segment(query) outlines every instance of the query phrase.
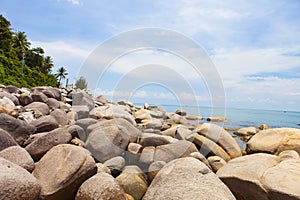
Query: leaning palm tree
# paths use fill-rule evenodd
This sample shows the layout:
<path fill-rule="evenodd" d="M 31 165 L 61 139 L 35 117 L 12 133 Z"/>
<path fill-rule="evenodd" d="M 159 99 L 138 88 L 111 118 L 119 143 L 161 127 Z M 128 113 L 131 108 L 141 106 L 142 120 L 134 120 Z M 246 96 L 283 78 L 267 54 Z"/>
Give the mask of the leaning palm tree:
<path fill-rule="evenodd" d="M 59 78 L 59 81 L 58 81 L 61 86 L 61 81 L 66 78 L 68 74 L 65 68 L 64 67 L 60 67 L 57 71 L 56 75 L 55 73 L 56 78 Z"/>
<path fill-rule="evenodd" d="M 50 72 L 51 68 L 55 65 L 53 65 L 53 61 L 51 57 L 50 56 L 46 56 L 45 58 L 44 56 L 43 63 L 43 64 L 40 70 L 44 73 L 46 73 Z"/>
<path fill-rule="evenodd" d="M 14 42 L 13 46 L 17 51 L 19 54 L 20 59 L 21 57 L 22 63 L 21 73 L 23 73 L 25 61 L 25 54 L 26 52 L 29 48 L 31 43 L 27 40 L 27 36 L 26 36 L 25 32 L 16 32 L 14 36 Z"/>

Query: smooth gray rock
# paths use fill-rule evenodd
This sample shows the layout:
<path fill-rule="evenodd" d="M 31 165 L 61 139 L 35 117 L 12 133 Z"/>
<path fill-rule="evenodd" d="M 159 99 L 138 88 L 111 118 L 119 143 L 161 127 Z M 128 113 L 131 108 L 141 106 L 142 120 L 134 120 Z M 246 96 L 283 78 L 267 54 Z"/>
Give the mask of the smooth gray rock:
<path fill-rule="evenodd" d="M 9 133 L 4 130 L 0 128 L 0 151 L 2 151 L 2 150 L 7 148 L 11 146 L 16 146 L 18 145 L 16 141 L 14 139 Z"/>
<path fill-rule="evenodd" d="M 36 178 L 25 169 L 3 158 L 0 158 L 0 199 L 3 200 L 35 200 L 39 199 L 39 196 L 41 188 Z"/>
<path fill-rule="evenodd" d="M 30 125 L 36 127 L 36 132 L 38 133 L 51 131 L 59 127 L 59 125 L 53 116 L 49 115 L 45 116 L 43 116 L 31 122 Z"/>
<path fill-rule="evenodd" d="M 0 151 L 0 157 L 1 157 L 10 161 L 22 167 L 30 172 L 31 172 L 34 170 L 35 166 L 35 164 L 32 158 L 28 152 L 24 149 L 19 146 L 12 146 Z"/>
<path fill-rule="evenodd" d="M 62 144 L 54 147 L 43 156 L 41 160 L 37 163 L 33 174 L 38 180 L 41 186 L 41 199 L 55 199 L 73 200 L 79 187 L 84 181 L 88 179 L 95 174 L 97 170 L 94 159 L 90 155 L 84 148 L 68 144 Z"/>

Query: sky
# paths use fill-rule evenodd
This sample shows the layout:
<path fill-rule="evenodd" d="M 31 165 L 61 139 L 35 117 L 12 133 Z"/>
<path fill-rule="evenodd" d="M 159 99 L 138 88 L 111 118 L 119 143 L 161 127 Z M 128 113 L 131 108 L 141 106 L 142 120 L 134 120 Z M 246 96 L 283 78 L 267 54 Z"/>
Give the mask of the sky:
<path fill-rule="evenodd" d="M 80 75 L 85 74 L 90 88 L 96 95 L 103 94 L 109 99 L 117 100 L 126 98 L 134 102 L 146 102 L 156 104 L 196 104 L 202 106 L 215 106 L 224 104 L 228 107 L 245 108 L 300 111 L 300 0 L 205 0 L 163 0 L 159 1 L 151 0 L 96 0 L 2 0 L 0 7 L 0 13 L 6 17 L 11 23 L 14 31 L 24 31 L 33 47 L 41 47 L 54 59 L 54 73 L 58 67 L 64 66 L 68 72 L 69 83 L 74 83 Z M 204 61 L 199 73 L 191 61 Z M 161 29 L 157 37 L 150 36 L 152 28 Z M 195 42 L 198 46 L 197 52 L 189 46 L 187 42 Z M 156 45 L 151 48 L 141 48 L 137 45 Z M 114 61 L 107 66 L 102 66 L 109 58 Z M 147 30 L 141 34 L 135 35 L 135 30 Z M 169 43 L 164 46 L 166 39 Z M 127 44 L 131 48 L 124 48 Z M 175 38 L 169 35 L 176 34 Z M 117 41 L 121 37 L 123 41 Z M 192 55 L 197 58 L 193 60 Z M 106 49 L 101 48 L 105 45 Z"/>

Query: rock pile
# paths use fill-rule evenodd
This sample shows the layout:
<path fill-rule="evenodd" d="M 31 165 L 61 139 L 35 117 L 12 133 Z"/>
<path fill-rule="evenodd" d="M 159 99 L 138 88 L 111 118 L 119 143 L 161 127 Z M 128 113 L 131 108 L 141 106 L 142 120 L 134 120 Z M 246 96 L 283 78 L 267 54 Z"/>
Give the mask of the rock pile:
<path fill-rule="evenodd" d="M 299 140 L 294 139 L 300 130 L 273 130 L 281 140 L 276 143 L 277 147 L 264 146 L 260 143 L 266 136 L 264 131 L 272 131 L 272 129 L 264 130 L 258 133 L 248 142 L 247 153 L 266 152 L 279 155 L 268 155 L 255 154 L 242 157 L 242 151 L 232 136 L 220 126 L 212 123 L 203 123 L 196 126 L 191 124 L 189 120 L 198 120 L 203 118 L 196 116 L 188 116 L 184 110 L 178 110 L 173 113 L 168 113 L 158 107 L 145 104 L 144 108 L 134 106 L 131 102 L 123 101 L 116 103 L 107 101 L 103 95 L 93 99 L 87 92 L 69 88 L 60 89 L 49 87 L 38 87 L 30 89 L 11 86 L 1 86 L 0 94 L 0 199 L 26 199 L 30 200 L 45 199 L 50 200 L 67 199 L 86 200 L 101 199 L 136 200 L 145 199 L 249 199 L 253 197 L 260 199 L 257 195 L 247 195 L 247 191 L 251 192 L 253 188 L 259 190 L 258 194 L 264 195 L 267 199 L 276 198 L 281 195 L 285 198 L 300 199 L 296 190 L 291 187 L 291 183 L 275 174 L 279 172 L 285 173 L 285 177 L 296 178 L 293 183 L 298 184 L 299 176 Z M 229 171 L 240 166 L 248 170 L 248 160 L 253 160 L 255 165 L 262 164 L 261 170 L 253 170 L 245 175 L 237 170 Z M 282 185 L 274 185 L 272 181 L 280 180 L 282 184 L 287 184 L 286 189 L 282 190 Z M 218 122 L 227 120 L 218 116 L 209 120 Z M 255 183 L 252 187 L 246 187 L 250 179 Z M 269 140 L 265 144 L 276 145 L 270 142 L 275 140 Z M 239 193 L 240 188 L 244 189 L 244 193 Z M 290 173 L 285 171 L 290 169 L 294 170 Z M 262 173 L 267 177 L 261 178 Z M 293 149 L 297 151 L 283 151 Z"/>

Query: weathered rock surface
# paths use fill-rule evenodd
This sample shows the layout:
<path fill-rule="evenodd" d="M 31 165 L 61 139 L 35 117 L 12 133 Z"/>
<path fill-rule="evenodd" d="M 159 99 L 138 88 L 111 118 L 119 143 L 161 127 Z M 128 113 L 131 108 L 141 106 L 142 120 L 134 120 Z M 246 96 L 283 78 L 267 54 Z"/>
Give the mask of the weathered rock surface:
<path fill-rule="evenodd" d="M 73 200 L 80 185 L 86 180 L 95 174 L 97 169 L 94 160 L 84 148 L 72 145 L 66 144 L 62 144 L 54 147 L 43 156 L 41 160 L 37 163 L 33 174 L 38 180 L 41 187 L 41 198 L 46 199 L 57 199 Z"/>
<path fill-rule="evenodd" d="M 116 179 L 126 193 L 130 194 L 135 200 L 140 200 L 143 196 L 147 190 L 148 186 L 147 182 L 145 178 L 141 169 L 136 166 L 126 166 L 124 170 Z"/>
<path fill-rule="evenodd" d="M 107 120 L 99 122 L 100 125 L 101 126 L 90 133 L 86 142 L 86 147 L 93 155 L 97 160 L 101 162 L 105 162 L 107 160 L 120 155 L 125 151 L 128 145 L 130 140 L 130 136 L 126 129 L 114 120 Z"/>
<path fill-rule="evenodd" d="M 33 102 L 29 104 L 24 107 L 25 110 L 31 110 L 41 113 L 42 115 L 46 115 L 49 114 L 50 109 L 49 109 L 48 105 L 42 102 Z"/>
<path fill-rule="evenodd" d="M 0 128 L 0 151 L 2 151 L 2 150 L 7 148 L 11 146 L 16 146 L 18 145 L 16 141 L 14 139 L 9 133 L 4 130 Z"/>
<path fill-rule="evenodd" d="M 75 200 L 127 200 L 125 192 L 115 179 L 110 175 L 106 173 L 100 172 L 102 173 L 98 173 L 84 182 L 80 187 L 76 195 L 76 196 Z"/>
<path fill-rule="evenodd" d="M 31 143 L 25 147 L 25 148 L 29 153 L 35 160 L 38 160 L 45 154 L 53 147 L 59 144 L 62 144 L 70 142 L 72 138 L 72 135 L 64 128 L 59 128 L 44 134 L 39 137 Z"/>
<path fill-rule="evenodd" d="M 300 180 L 300 160 L 295 158 L 283 159 L 277 156 L 263 153 L 254 154 L 245 156 L 231 160 L 224 167 L 220 168 L 217 174 L 221 179 L 231 190 L 237 199 L 247 199 L 251 200 L 258 199 L 266 200 L 283 199 L 300 199 L 300 192 L 299 188 Z"/>
<path fill-rule="evenodd" d="M 34 170 L 35 166 L 35 164 L 29 153 L 24 149 L 18 146 L 12 146 L 0 151 L 0 157 L 1 157 L 22 167 L 30 172 L 31 172 Z"/>
<path fill-rule="evenodd" d="M 236 135 L 243 136 L 255 135 L 258 131 L 256 127 L 244 127 L 246 128 L 242 128 L 234 132 Z"/>
<path fill-rule="evenodd" d="M 31 175 L 28 171 L 21 167 L 3 158 L 0 158 L 0 199 L 5 200 L 25 200 L 23 199 L 30 200 L 35 200 L 39 199 L 39 196 L 41 188 L 38 182 L 35 177 Z"/>
<path fill-rule="evenodd" d="M 134 125 L 136 125 L 136 123 L 134 117 L 130 114 L 130 110 L 127 106 L 121 105 L 117 105 L 109 104 L 111 105 L 97 107 L 92 110 L 89 114 L 90 114 L 90 116 L 100 119 L 108 119 L 121 118 L 125 119 L 129 122 Z"/>
<path fill-rule="evenodd" d="M 202 135 L 214 142 L 218 145 L 232 158 L 242 156 L 241 150 L 239 146 L 233 137 L 226 131 L 221 127 L 217 125 L 210 123 L 205 123 L 195 130 L 198 134 Z"/>
<path fill-rule="evenodd" d="M 250 153 L 264 152 L 274 154 L 278 154 L 283 151 L 286 150 L 294 150 L 300 153 L 300 129 L 290 128 L 276 128 L 274 129 L 269 129 L 261 131 L 255 135 L 248 141 L 247 146 L 247 152 Z"/>
<path fill-rule="evenodd" d="M 201 199 L 206 200 L 229 199 L 234 200 L 235 198 L 225 184 L 204 164 L 198 160 L 190 157 L 174 160 L 163 167 L 154 178 L 145 195 L 142 200 L 157 200 L 166 199 L 170 200 L 175 199 L 183 199 L 196 200 Z"/>
<path fill-rule="evenodd" d="M 94 102 L 91 95 L 86 94 L 88 93 L 82 92 L 77 92 L 79 93 L 74 93 L 72 96 L 72 105 L 75 106 L 87 106 L 90 112 L 94 107 Z"/>
<path fill-rule="evenodd" d="M 59 125 L 53 116 L 49 115 L 45 116 L 43 116 L 31 122 L 30 125 L 36 127 L 36 132 L 38 133 L 51 131 L 59 127 Z"/>
<path fill-rule="evenodd" d="M 209 117 L 208 116 L 207 121 L 218 122 L 227 122 L 228 121 L 225 117 L 219 116 L 215 116 L 217 117 Z"/>
<path fill-rule="evenodd" d="M 207 162 L 208 160 L 209 164 L 211 167 L 213 171 L 214 172 L 216 173 L 220 168 L 227 164 L 225 160 L 217 156 L 210 156 L 209 158 L 208 156 Z"/>
<path fill-rule="evenodd" d="M 69 121 L 68 120 L 67 115 L 65 111 L 60 109 L 56 109 L 50 113 L 50 117 L 51 115 L 59 125 L 59 126 L 63 126 L 67 125 Z"/>
<path fill-rule="evenodd" d="M 0 128 L 1 128 L 6 131 L 15 139 L 18 144 L 22 145 L 27 138 L 32 134 L 35 133 L 36 129 L 34 126 L 30 125 L 25 122 L 21 120 L 16 119 L 13 117 L 9 115 L 2 113 L 0 115 Z"/>

